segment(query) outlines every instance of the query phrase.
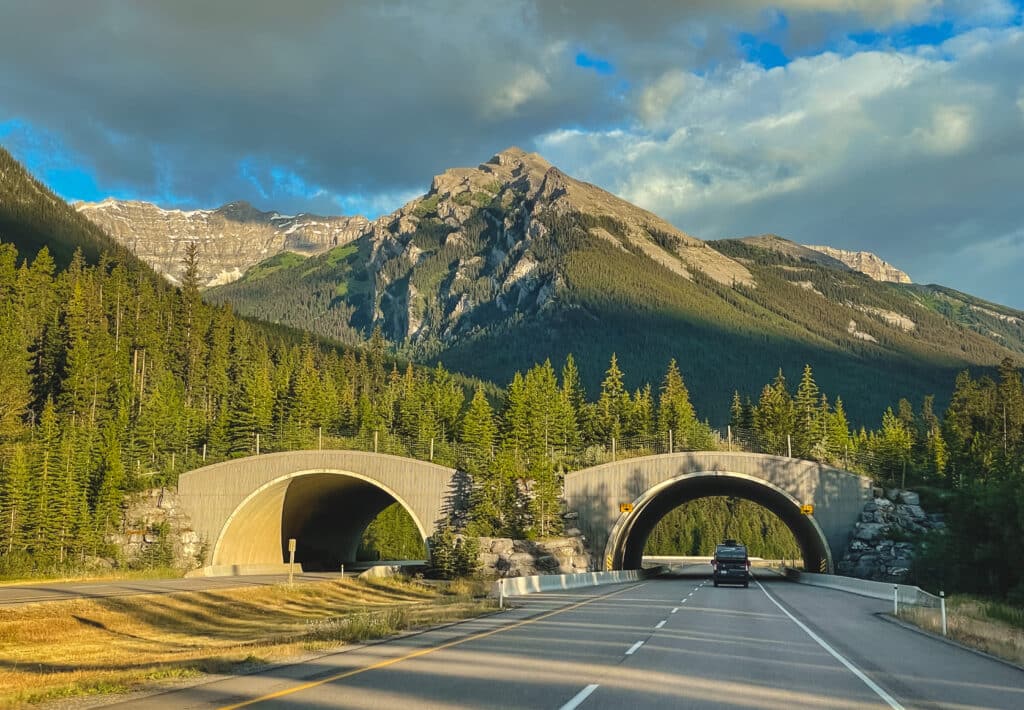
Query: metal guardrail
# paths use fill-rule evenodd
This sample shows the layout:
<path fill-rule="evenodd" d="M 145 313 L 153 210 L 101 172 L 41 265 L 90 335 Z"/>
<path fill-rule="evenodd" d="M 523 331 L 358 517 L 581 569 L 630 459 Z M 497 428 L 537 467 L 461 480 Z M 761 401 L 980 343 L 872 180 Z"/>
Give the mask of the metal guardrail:
<path fill-rule="evenodd" d="M 947 635 L 947 619 L 944 593 L 937 596 L 915 586 L 859 579 L 837 575 L 825 575 L 805 572 L 785 567 L 785 577 L 798 583 L 834 589 L 863 596 L 892 602 L 892 613 L 894 617 L 907 617 L 911 621 L 920 625 L 921 617 L 929 617 L 935 628 L 941 628 L 943 636 Z"/>
<path fill-rule="evenodd" d="M 499 579 L 492 585 L 490 596 L 498 598 L 502 605 L 506 596 L 515 596 L 548 591 L 553 591 L 620 583 L 635 581 L 662 574 L 668 568 L 661 566 L 638 570 L 624 570 L 555 575 L 536 575 L 520 577 L 511 577 Z"/>

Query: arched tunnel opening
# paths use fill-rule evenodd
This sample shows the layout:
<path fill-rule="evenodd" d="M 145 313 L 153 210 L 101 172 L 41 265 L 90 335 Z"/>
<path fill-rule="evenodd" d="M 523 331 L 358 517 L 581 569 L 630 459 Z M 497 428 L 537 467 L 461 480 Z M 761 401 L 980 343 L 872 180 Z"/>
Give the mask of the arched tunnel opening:
<path fill-rule="evenodd" d="M 214 564 L 248 565 L 257 564 L 280 564 L 289 560 L 288 543 L 293 537 L 296 541 L 295 561 L 306 571 L 337 571 L 342 564 L 364 559 L 381 559 L 380 546 L 367 548 L 364 534 L 383 511 L 388 510 L 393 527 L 399 527 L 403 535 L 417 538 L 423 550 L 423 529 L 401 502 L 384 488 L 360 477 L 340 472 L 299 473 L 275 481 L 251 496 L 233 514 L 222 532 L 214 553 Z M 393 545 L 388 549 L 410 549 L 407 539 L 399 548 Z"/>
<path fill-rule="evenodd" d="M 648 538 L 660 521 L 673 510 L 682 505 L 703 498 L 722 496 L 747 500 L 763 507 L 775 515 L 792 532 L 807 571 L 831 571 L 831 554 L 826 540 L 811 516 L 802 514 L 799 504 L 783 492 L 761 481 L 746 476 L 717 474 L 691 474 L 667 483 L 638 500 L 633 511 L 627 515 L 613 533 L 607 554 L 611 556 L 613 567 L 620 569 L 640 569 Z"/>
<path fill-rule="evenodd" d="M 716 496 L 691 500 L 669 511 L 654 527 L 646 542 L 644 552 L 644 557 L 712 557 L 717 545 L 726 539 L 737 540 L 746 546 L 751 557 L 774 561 L 800 559 L 801 553 L 792 531 L 770 510 L 749 500 L 733 497 Z"/>

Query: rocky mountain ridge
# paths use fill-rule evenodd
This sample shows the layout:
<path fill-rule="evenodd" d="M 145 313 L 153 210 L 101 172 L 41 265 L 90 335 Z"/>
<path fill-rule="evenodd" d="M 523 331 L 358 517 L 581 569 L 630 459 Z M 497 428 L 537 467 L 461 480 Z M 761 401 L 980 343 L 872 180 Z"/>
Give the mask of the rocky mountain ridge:
<path fill-rule="evenodd" d="M 231 303 L 240 313 L 357 344 L 377 327 L 401 355 L 500 382 L 548 357 L 556 364 L 573 352 L 586 387 L 596 387 L 612 352 L 627 364 L 639 382 L 658 382 L 670 358 L 685 364 L 694 399 L 718 419 L 728 403 L 716 391 L 719 382 L 754 393 L 782 367 L 790 374 L 811 363 L 821 385 L 862 406 L 874 416 L 901 396 L 942 391 L 958 369 L 974 364 L 992 365 L 1024 348 L 1024 328 L 1015 320 L 1023 314 L 975 299 L 968 310 L 959 305 L 965 297 L 926 286 L 875 281 L 834 257 L 774 236 L 704 242 L 597 187 L 572 178 L 537 155 L 511 147 L 474 168 L 454 168 L 435 176 L 427 193 L 368 225 L 364 234 L 349 243 L 301 260 L 273 256 L 233 283 L 206 291 L 210 301 Z"/>
<path fill-rule="evenodd" d="M 306 255 L 317 254 L 352 241 L 364 232 L 369 223 L 365 217 L 324 217 L 310 214 L 282 215 L 276 212 L 261 212 L 245 201 L 234 202 L 212 210 L 195 210 L 163 209 L 151 203 L 108 199 L 98 203 L 76 203 L 75 209 L 174 283 L 181 279 L 186 244 L 195 242 L 199 248 L 199 272 L 201 285 L 208 287 L 228 283 L 241 277 L 246 270 L 268 258 L 285 251 Z"/>
<path fill-rule="evenodd" d="M 841 270 L 849 270 L 862 273 L 877 281 L 912 284 L 909 276 L 903 271 L 883 260 L 874 253 L 866 251 L 851 251 L 825 246 L 802 245 L 774 234 L 762 235 L 742 238 L 737 241 L 766 250 L 776 252 L 798 260 L 815 263 L 830 268 Z"/>
<path fill-rule="evenodd" d="M 850 251 L 826 246 L 804 245 L 808 249 L 816 251 L 841 262 L 853 270 L 863 273 L 877 281 L 900 283 L 908 284 L 913 282 L 908 274 L 885 261 L 873 253 L 865 251 Z"/>

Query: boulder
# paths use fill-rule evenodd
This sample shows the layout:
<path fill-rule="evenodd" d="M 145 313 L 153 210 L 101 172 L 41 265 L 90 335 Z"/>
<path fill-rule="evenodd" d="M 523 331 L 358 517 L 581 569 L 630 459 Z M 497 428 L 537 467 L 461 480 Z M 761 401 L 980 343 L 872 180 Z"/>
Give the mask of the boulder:
<path fill-rule="evenodd" d="M 481 569 L 496 568 L 499 560 L 500 556 L 496 554 L 488 552 L 480 552 L 478 558 Z"/>
<path fill-rule="evenodd" d="M 530 576 L 536 573 L 533 554 L 523 552 L 515 552 L 508 556 L 508 571 L 507 576 Z"/>
<path fill-rule="evenodd" d="M 858 539 L 869 542 L 876 540 L 881 536 L 885 529 L 884 525 L 877 523 L 858 523 L 857 529 L 854 536 Z"/>
<path fill-rule="evenodd" d="M 872 555 L 864 555 L 858 560 L 854 569 L 854 575 L 861 578 L 870 579 L 877 573 L 876 557 Z"/>
<path fill-rule="evenodd" d="M 910 491 L 902 491 L 899 496 L 899 501 L 906 505 L 919 506 L 920 502 L 919 496 L 917 493 Z"/>

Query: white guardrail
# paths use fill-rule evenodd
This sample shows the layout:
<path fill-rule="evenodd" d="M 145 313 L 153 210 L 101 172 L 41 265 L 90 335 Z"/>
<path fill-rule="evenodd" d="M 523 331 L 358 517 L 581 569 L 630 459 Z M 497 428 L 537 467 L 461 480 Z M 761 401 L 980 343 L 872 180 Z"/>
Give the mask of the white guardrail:
<path fill-rule="evenodd" d="M 503 578 L 496 581 L 492 586 L 490 595 L 500 599 L 509 596 L 515 596 L 541 592 L 563 590 L 635 581 L 660 574 L 665 570 L 664 566 L 640 570 L 624 570 L 555 575 L 539 575 Z"/>
<path fill-rule="evenodd" d="M 865 580 L 844 576 L 809 573 L 787 567 L 784 574 L 788 579 L 803 584 L 834 589 L 872 598 L 894 601 L 900 605 L 909 605 L 930 608 L 938 608 L 942 605 L 940 597 L 929 593 L 915 586 Z"/>

